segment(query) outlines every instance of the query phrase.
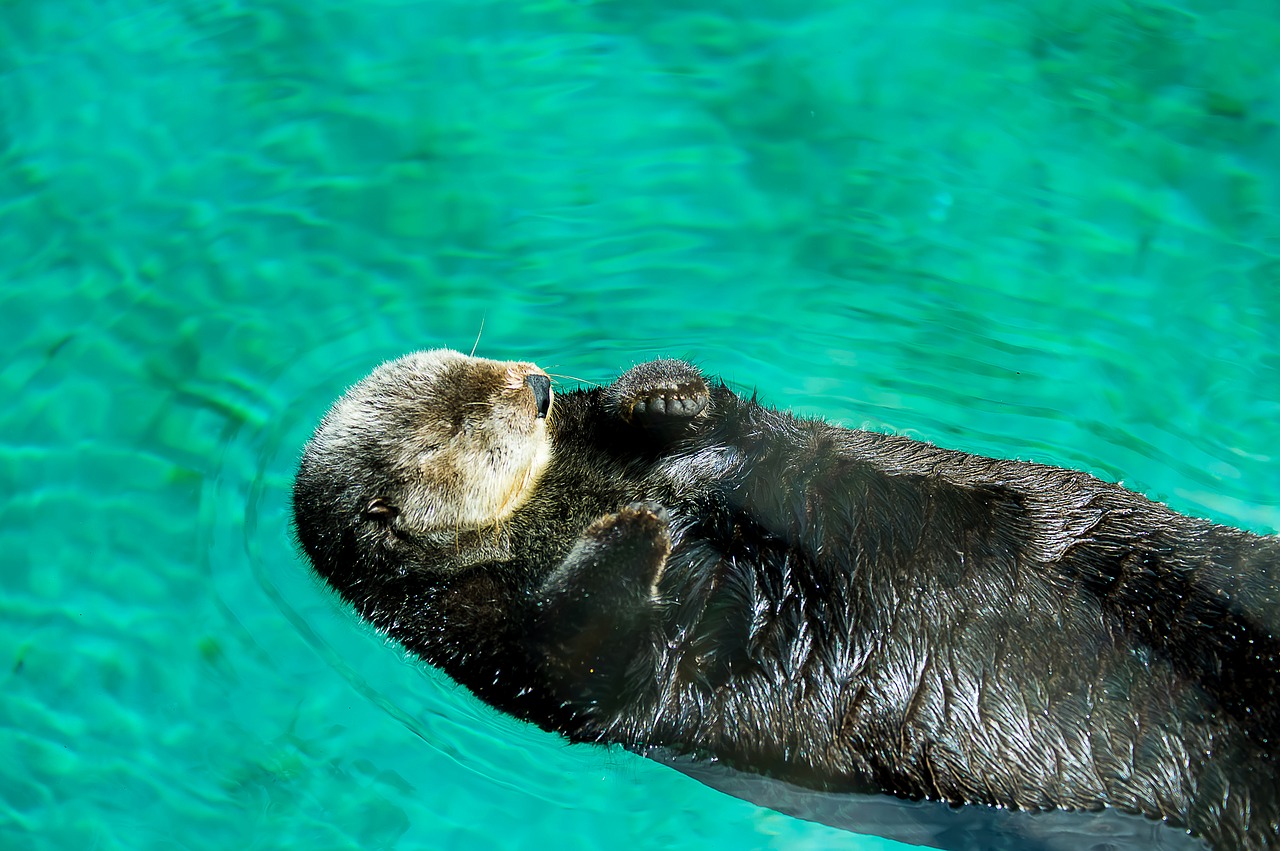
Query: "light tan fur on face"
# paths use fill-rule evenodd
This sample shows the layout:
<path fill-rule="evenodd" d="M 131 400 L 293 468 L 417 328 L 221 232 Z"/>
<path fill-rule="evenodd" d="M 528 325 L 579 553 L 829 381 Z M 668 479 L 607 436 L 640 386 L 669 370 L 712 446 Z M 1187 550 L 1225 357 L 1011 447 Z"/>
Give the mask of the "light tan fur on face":
<path fill-rule="evenodd" d="M 308 450 L 334 459 L 331 470 L 375 471 L 363 486 L 374 491 L 362 496 L 387 500 L 398 509 L 397 526 L 405 531 L 424 532 L 474 530 L 501 522 L 528 498 L 551 456 L 546 420 L 538 417 L 535 396 L 524 381 L 529 375 L 546 375 L 533 363 L 496 361 L 466 356 L 450 350 L 439 349 L 414 353 L 382 365 L 339 400 L 324 419 Z"/>

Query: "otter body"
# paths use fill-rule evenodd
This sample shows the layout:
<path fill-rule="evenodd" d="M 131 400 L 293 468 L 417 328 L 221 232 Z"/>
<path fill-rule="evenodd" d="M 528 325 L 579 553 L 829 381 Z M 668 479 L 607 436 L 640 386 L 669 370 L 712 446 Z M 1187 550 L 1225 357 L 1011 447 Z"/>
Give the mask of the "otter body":
<path fill-rule="evenodd" d="M 297 533 L 317 572 L 370 622 L 501 710 L 578 740 L 678 749 L 807 786 L 1025 809 L 1114 807 L 1179 824 L 1219 848 L 1272 848 L 1280 845 L 1280 542 L 1189 517 L 1084 473 L 951 451 L 905 438 L 798 419 L 739 397 L 678 360 L 643 363 L 606 388 L 552 395 L 545 375 L 532 364 L 485 361 L 437 349 L 385 364 L 334 405 L 305 451 L 294 492 Z"/>

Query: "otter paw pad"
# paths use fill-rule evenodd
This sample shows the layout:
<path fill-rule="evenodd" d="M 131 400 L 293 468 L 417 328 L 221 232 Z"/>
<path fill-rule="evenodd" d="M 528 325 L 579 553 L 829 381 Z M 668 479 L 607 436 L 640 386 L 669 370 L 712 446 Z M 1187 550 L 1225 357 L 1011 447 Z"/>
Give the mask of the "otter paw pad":
<path fill-rule="evenodd" d="M 681 419 L 694 417 L 705 409 L 709 400 L 709 394 L 705 384 L 700 379 L 696 384 L 692 383 L 669 389 L 655 390 L 634 400 L 629 413 L 629 419 L 645 417 Z"/>

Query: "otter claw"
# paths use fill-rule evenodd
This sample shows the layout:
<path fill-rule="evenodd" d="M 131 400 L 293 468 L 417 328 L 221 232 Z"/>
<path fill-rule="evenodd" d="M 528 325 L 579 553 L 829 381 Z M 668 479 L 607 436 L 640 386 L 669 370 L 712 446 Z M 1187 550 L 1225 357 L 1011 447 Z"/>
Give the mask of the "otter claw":
<path fill-rule="evenodd" d="M 666 525 L 670 519 L 668 510 L 660 503 L 650 500 L 645 500 L 629 504 L 623 509 L 625 511 L 637 514 L 652 514 L 661 524 Z"/>
<path fill-rule="evenodd" d="M 659 393 L 637 400 L 631 411 L 632 416 L 662 416 L 676 418 L 687 418 L 695 416 L 706 407 L 709 397 L 704 387 L 697 390 L 683 387 L 676 391 Z"/>

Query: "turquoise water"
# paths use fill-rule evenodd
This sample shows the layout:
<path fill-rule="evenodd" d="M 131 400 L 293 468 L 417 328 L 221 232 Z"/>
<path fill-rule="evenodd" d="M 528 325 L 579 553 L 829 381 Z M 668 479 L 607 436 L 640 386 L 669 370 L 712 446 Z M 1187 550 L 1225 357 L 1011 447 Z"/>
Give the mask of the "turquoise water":
<path fill-rule="evenodd" d="M 0 847 L 44 849 L 409 848 L 903 848 L 802 821 L 725 796 L 660 765 L 612 748 L 574 747 L 496 714 L 362 627 L 308 576 L 289 539 L 287 494 L 299 449 L 331 399 L 380 360 L 419 347 L 455 346 L 493 357 L 531 358 L 558 375 L 599 382 L 654 354 L 688 357 L 781 407 L 974 451 L 1080 467 L 1201 515 L 1264 532 L 1280 529 L 1280 13 L 1273 2 L 708 0 L 700 2 L 407 2 L 403 0 L 0 0 L 0 499 Z"/>

